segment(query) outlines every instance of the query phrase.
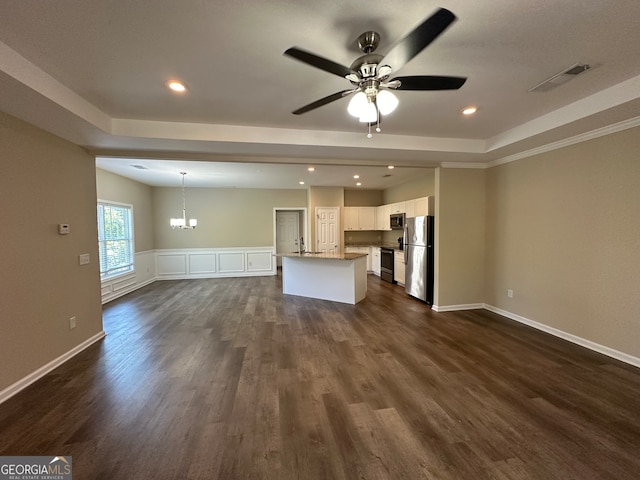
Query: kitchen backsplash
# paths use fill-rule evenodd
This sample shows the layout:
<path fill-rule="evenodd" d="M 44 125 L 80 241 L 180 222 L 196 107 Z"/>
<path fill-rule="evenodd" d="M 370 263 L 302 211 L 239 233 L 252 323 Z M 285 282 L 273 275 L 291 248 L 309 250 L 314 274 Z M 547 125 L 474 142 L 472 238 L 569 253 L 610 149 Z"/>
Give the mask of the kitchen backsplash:
<path fill-rule="evenodd" d="M 355 244 L 372 244 L 379 243 L 383 241 L 383 234 L 388 232 L 374 231 L 345 231 L 344 234 L 344 245 Z"/>

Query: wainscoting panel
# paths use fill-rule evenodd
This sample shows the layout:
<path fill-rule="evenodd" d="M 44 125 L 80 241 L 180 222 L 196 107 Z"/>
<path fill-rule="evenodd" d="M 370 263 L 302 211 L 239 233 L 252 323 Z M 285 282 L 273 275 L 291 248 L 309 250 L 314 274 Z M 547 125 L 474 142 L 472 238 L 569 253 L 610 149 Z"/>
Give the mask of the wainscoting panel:
<path fill-rule="evenodd" d="M 263 252 L 247 252 L 246 256 L 247 258 L 247 270 L 253 272 L 258 272 L 273 271 L 274 267 L 274 259 L 272 251 L 265 251 Z"/>
<path fill-rule="evenodd" d="M 188 254 L 189 264 L 189 272 L 192 274 L 211 274 L 216 273 L 216 257 L 215 253 L 199 253 L 195 254 Z"/>
<path fill-rule="evenodd" d="M 136 252 L 134 262 L 134 272 L 122 275 L 105 280 L 101 282 L 101 296 L 103 304 L 122 296 L 155 281 L 156 277 L 156 262 L 155 251 L 150 251 Z"/>
<path fill-rule="evenodd" d="M 187 257 L 186 253 L 170 254 L 160 254 L 156 253 L 157 267 L 158 276 L 169 275 L 183 275 L 187 274 Z"/>
<path fill-rule="evenodd" d="M 180 249 L 155 250 L 156 259 L 158 267 L 156 280 L 173 279 L 208 278 L 276 275 L 276 269 L 274 259 L 275 252 L 273 247 L 244 247 L 246 248 Z M 179 270 L 184 264 L 184 271 Z"/>
<path fill-rule="evenodd" d="M 154 250 L 135 253 L 135 268 L 134 272 L 103 281 L 101 287 L 102 300 L 103 304 L 158 280 L 254 276 L 267 276 L 276 275 L 276 267 L 274 259 L 275 251 L 273 247 L 245 247 L 247 248 L 187 249 L 174 249 Z"/>
<path fill-rule="evenodd" d="M 245 271 L 244 256 L 246 255 L 242 252 L 220 252 L 218 255 L 219 263 L 219 267 L 220 273 L 224 274 L 231 273 L 239 273 Z"/>

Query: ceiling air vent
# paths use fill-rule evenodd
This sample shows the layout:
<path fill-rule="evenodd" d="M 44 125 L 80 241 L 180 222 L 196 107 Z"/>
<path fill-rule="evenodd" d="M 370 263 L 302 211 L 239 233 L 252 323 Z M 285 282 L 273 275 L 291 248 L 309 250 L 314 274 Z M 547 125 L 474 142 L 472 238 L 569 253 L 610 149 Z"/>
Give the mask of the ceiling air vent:
<path fill-rule="evenodd" d="M 585 72 L 591 68 L 589 65 L 583 64 L 574 64 L 568 68 L 554 75 L 528 90 L 530 92 L 545 92 L 553 89 L 565 83 L 581 73 Z"/>

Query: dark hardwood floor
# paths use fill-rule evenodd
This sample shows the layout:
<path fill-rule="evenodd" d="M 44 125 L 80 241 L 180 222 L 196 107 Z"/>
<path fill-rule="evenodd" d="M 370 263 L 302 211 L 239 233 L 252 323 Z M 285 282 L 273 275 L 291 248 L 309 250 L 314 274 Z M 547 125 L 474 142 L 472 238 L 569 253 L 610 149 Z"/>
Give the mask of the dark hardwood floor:
<path fill-rule="evenodd" d="M 640 370 L 539 332 L 484 310 L 434 314 L 427 306 L 406 296 L 402 289 L 370 275 L 368 298 L 356 306 L 282 295 L 280 277 L 157 282 L 104 307 L 106 338 L 0 406 L 0 455 L 72 455 L 75 479 L 442 479 L 637 480 L 640 476 Z"/>

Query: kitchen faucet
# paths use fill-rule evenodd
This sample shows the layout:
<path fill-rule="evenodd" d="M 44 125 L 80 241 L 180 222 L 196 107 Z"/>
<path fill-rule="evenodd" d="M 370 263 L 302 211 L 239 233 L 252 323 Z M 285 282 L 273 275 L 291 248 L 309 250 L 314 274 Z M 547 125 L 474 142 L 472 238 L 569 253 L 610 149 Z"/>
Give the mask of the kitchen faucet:
<path fill-rule="evenodd" d="M 305 250 L 304 244 L 304 240 L 302 236 L 300 236 L 299 241 L 299 248 L 300 252 L 304 252 Z"/>

